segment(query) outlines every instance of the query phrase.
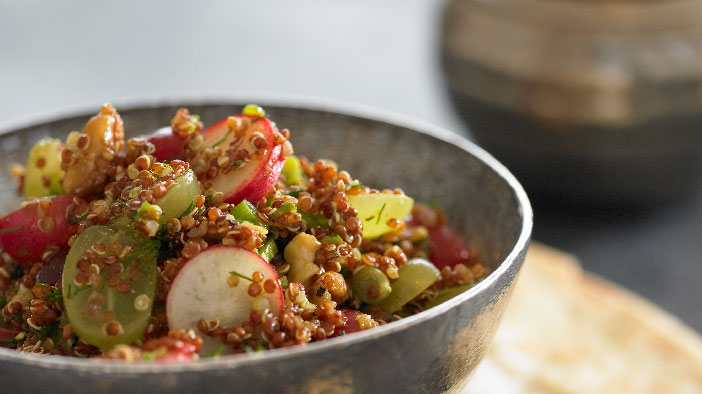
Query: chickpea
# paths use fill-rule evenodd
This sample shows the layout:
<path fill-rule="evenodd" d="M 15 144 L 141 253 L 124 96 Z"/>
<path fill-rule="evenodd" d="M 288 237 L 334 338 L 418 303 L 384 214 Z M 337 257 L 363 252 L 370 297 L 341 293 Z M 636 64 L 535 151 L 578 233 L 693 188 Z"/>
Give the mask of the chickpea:
<path fill-rule="evenodd" d="M 348 290 L 346 282 L 343 276 L 336 272 L 327 271 L 323 273 L 315 280 L 311 289 L 312 301 L 319 306 L 322 302 L 331 300 L 336 302 L 338 304 L 345 302 L 348 297 Z"/>
<path fill-rule="evenodd" d="M 369 266 L 365 266 L 355 271 L 352 281 L 352 288 L 355 296 L 362 301 L 371 304 L 377 303 L 385 299 L 392 291 L 388 277 L 378 268 Z"/>

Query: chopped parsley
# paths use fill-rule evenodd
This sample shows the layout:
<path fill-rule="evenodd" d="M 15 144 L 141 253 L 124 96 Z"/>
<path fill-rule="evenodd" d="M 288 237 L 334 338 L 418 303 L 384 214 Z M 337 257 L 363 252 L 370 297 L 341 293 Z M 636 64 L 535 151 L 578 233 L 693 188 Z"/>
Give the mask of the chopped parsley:
<path fill-rule="evenodd" d="M 18 226 L 18 227 L 7 229 L 3 229 L 5 230 L 0 231 L 0 233 L 5 234 L 7 234 L 15 232 L 23 229 L 23 226 Z"/>
<path fill-rule="evenodd" d="M 41 329 L 37 330 L 30 326 L 30 330 L 41 340 L 45 339 L 58 325 L 58 322 L 48 324 L 44 325 Z"/>
<path fill-rule="evenodd" d="M 48 288 L 51 292 L 44 295 L 44 298 L 50 301 L 54 302 L 63 303 L 63 298 L 62 289 L 43 283 L 38 283 L 36 284 L 42 287 Z"/>
<path fill-rule="evenodd" d="M 152 240 L 154 241 L 144 243 L 137 249 L 132 252 L 128 257 L 124 263 L 125 268 L 129 267 L 135 260 L 143 258 L 153 254 L 157 255 L 158 251 L 160 247 L 160 242 L 157 240 Z"/>
<path fill-rule="evenodd" d="M 179 219 L 185 216 L 191 212 L 192 212 L 195 207 L 195 201 L 191 201 L 191 202 L 187 208 L 178 216 Z"/>

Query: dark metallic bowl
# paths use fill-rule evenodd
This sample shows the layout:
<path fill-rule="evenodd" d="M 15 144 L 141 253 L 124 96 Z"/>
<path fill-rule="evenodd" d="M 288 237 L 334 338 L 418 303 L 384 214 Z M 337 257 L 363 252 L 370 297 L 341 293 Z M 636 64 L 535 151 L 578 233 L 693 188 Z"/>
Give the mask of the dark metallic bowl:
<path fill-rule="evenodd" d="M 377 187 L 401 187 L 418 201 L 438 203 L 450 215 L 453 226 L 481 251 L 483 258 L 494 270 L 484 281 L 465 293 L 430 310 L 378 328 L 305 346 L 203 360 L 187 364 L 158 365 L 148 364 L 135 365 L 52 356 L 37 356 L 0 348 L 0 368 L 4 377 L 2 392 L 100 393 L 111 392 L 147 393 L 262 392 L 272 393 L 323 392 L 396 393 L 457 391 L 465 382 L 486 351 L 508 301 L 525 254 L 532 227 L 532 211 L 525 192 L 512 175 L 490 155 L 466 140 L 445 130 L 415 121 L 368 109 L 345 106 L 331 107 L 324 103 L 299 100 L 245 99 L 157 101 L 145 103 L 115 103 L 130 134 L 145 133 L 167 124 L 178 107 L 186 106 L 207 124 L 239 111 L 248 100 L 262 104 L 279 125 L 290 129 L 296 152 L 312 158 L 331 158 L 365 183 Z M 65 112 L 0 128 L 0 151 L 5 169 L 13 162 L 24 162 L 33 142 L 44 136 L 63 137 L 68 131 L 78 129 L 99 109 L 97 105 L 86 110 Z M 19 202 L 7 170 L 2 172 L 2 209 L 5 213 L 16 208 Z"/>

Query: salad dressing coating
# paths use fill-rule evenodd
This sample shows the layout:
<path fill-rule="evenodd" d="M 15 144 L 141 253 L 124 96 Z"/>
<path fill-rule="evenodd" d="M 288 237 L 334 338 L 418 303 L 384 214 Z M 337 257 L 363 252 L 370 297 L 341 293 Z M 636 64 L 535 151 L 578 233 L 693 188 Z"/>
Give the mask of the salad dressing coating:
<path fill-rule="evenodd" d="M 5 253 L 0 265 L 1 344 L 19 351 L 80 357 L 101 357 L 136 362 L 184 362 L 198 358 L 300 345 L 368 329 L 420 312 L 465 291 L 487 274 L 477 254 L 446 226 L 446 214 L 415 202 L 401 190 L 377 190 L 363 184 L 329 160 L 312 161 L 293 155 L 290 130 L 279 130 L 261 107 L 249 105 L 240 113 L 205 128 L 199 117 L 182 108 L 176 112 L 169 131 L 125 140 L 122 119 L 112 105 L 106 103 L 81 131 L 69 132 L 64 145 L 52 142 L 52 151 L 59 149 L 63 196 L 31 198 L 21 208 L 0 220 L 0 245 Z M 59 169 L 46 168 L 42 149 L 31 158 L 43 165 L 27 166 L 27 178 L 60 173 Z M 27 254 L 21 240 L 31 239 L 37 253 Z"/>

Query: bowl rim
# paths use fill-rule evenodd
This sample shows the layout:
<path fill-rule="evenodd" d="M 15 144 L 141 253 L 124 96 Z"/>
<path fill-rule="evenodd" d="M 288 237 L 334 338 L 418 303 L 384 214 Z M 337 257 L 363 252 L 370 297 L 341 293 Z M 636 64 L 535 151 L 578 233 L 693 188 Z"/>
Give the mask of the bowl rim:
<path fill-rule="evenodd" d="M 451 144 L 476 157 L 501 177 L 512 190 L 518 204 L 518 209 L 522 216 L 522 222 L 518 237 L 512 249 L 486 278 L 467 291 L 430 309 L 397 321 L 369 330 L 299 346 L 211 358 L 201 358 L 195 362 L 177 363 L 127 363 L 116 360 L 100 360 L 17 352 L 13 349 L 0 348 L 0 362 L 11 362 L 37 368 L 70 369 L 89 374 L 115 373 L 122 374 L 174 373 L 232 369 L 242 365 L 255 365 L 305 354 L 313 354 L 326 351 L 331 348 L 345 348 L 366 340 L 377 339 L 401 331 L 448 312 L 456 305 L 466 301 L 497 282 L 516 262 L 520 253 L 525 253 L 528 246 L 533 226 L 533 212 L 526 193 L 521 185 L 508 169 L 487 152 L 462 136 L 436 125 L 388 110 L 355 103 L 304 96 L 262 93 L 253 93 L 165 96 L 152 96 L 144 98 L 121 98 L 111 102 L 120 111 L 140 109 L 157 109 L 165 106 L 214 105 L 241 105 L 254 102 L 264 107 L 273 106 L 330 113 L 356 117 L 409 129 Z M 90 117 L 101 103 L 74 105 L 43 112 L 0 123 L 0 138 L 21 129 L 79 116 Z"/>

